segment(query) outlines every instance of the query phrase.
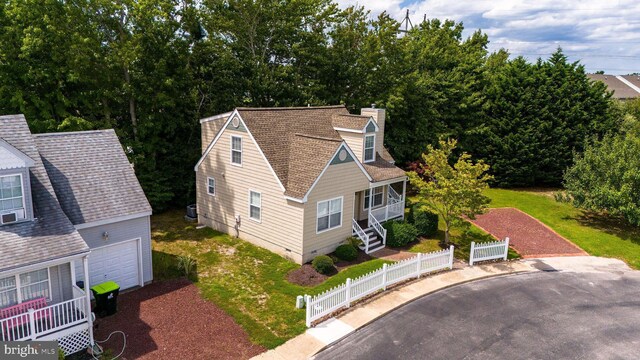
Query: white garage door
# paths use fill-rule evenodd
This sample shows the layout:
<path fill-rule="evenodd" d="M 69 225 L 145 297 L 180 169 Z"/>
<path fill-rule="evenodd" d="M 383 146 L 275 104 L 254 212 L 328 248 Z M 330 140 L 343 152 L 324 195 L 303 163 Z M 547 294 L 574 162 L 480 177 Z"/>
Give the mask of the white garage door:
<path fill-rule="evenodd" d="M 114 281 L 120 285 L 121 290 L 139 285 L 139 266 L 138 241 L 128 241 L 119 244 L 98 248 L 92 249 L 89 258 L 89 264 L 90 286 L 92 286 L 109 280 Z M 82 263 L 78 261 L 76 264 L 76 278 L 79 280 L 83 279 Z"/>

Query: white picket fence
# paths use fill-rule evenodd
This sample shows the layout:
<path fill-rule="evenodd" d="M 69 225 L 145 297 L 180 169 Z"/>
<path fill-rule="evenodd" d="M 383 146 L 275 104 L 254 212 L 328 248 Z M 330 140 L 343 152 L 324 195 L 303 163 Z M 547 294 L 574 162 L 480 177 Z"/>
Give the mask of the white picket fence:
<path fill-rule="evenodd" d="M 472 267 L 475 262 L 477 262 L 502 258 L 504 260 L 508 259 L 507 258 L 509 246 L 509 239 L 507 236 L 504 241 L 499 241 L 480 243 L 471 242 L 470 256 L 469 263 Z"/>
<path fill-rule="evenodd" d="M 335 287 L 321 294 L 314 296 L 305 295 L 306 313 L 306 327 L 311 327 L 312 322 L 329 314 L 343 307 L 348 307 L 355 301 L 381 290 L 385 291 L 387 286 L 412 278 L 417 278 L 424 274 L 444 269 L 451 269 L 453 265 L 453 259 L 454 247 L 450 245 L 450 249 L 424 254 L 418 254 L 414 257 L 390 265 L 384 264 L 382 268 L 364 275 L 355 279 L 348 278 L 345 283 Z"/>

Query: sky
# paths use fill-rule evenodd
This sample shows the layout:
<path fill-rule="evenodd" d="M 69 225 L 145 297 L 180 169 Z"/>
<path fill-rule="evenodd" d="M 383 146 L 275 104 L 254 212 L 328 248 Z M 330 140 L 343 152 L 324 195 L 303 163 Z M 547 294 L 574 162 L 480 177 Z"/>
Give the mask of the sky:
<path fill-rule="evenodd" d="M 464 0 L 337 0 L 341 7 L 358 4 L 366 7 L 374 17 L 385 11 L 401 22 L 409 8 L 410 18 L 414 25 L 420 23 L 426 14 L 428 18 L 451 19 L 464 24 L 466 36 L 479 28 L 489 36 L 489 51 L 505 48 L 514 56 L 523 56 L 532 61 L 540 57 L 547 58 L 560 46 L 571 61 L 580 60 L 588 72 L 605 71 L 605 73 L 618 75 L 640 72 L 640 0 L 599 0 L 510 0 L 506 1 Z"/>

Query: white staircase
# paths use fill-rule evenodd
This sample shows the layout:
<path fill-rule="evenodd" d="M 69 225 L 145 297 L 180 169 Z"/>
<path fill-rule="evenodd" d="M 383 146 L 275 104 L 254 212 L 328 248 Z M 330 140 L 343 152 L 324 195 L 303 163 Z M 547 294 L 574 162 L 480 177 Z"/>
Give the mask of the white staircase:
<path fill-rule="evenodd" d="M 369 254 L 382 249 L 385 248 L 385 245 L 379 237 L 377 233 L 373 227 L 368 228 L 363 230 L 367 234 L 368 242 L 368 247 L 364 244 L 364 240 L 359 246 L 359 248 Z"/>

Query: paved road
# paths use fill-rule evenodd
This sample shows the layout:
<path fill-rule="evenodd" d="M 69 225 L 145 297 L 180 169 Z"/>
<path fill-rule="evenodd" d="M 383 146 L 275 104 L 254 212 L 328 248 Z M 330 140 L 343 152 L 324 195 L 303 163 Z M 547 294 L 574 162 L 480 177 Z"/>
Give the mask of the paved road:
<path fill-rule="evenodd" d="M 489 279 L 450 288 L 422 298 L 390 313 L 359 330 L 317 355 L 316 359 L 551 359 L 640 359 L 640 272 L 615 271 L 603 273 L 540 272 Z"/>

